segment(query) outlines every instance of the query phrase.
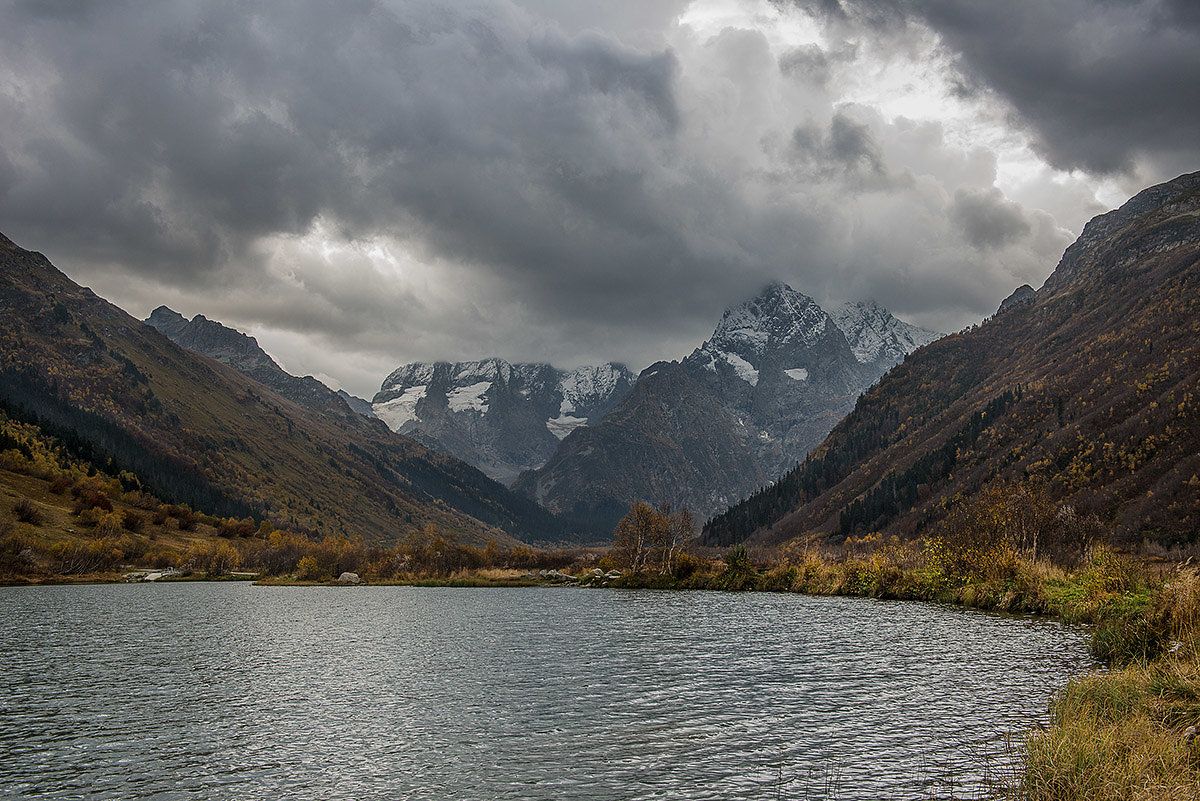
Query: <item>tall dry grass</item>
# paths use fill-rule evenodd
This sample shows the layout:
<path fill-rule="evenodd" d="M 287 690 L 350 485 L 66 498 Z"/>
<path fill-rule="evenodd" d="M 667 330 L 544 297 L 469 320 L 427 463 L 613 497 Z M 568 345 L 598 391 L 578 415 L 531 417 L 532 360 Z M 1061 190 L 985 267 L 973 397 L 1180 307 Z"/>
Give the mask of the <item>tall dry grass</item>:
<path fill-rule="evenodd" d="M 1031 801 L 1074 801 L 1081 798 L 1102 801 L 1161 801 L 1200 798 L 1200 742 L 1185 740 L 1184 733 L 1189 726 L 1200 724 L 1200 653 L 1197 648 L 1197 635 L 1200 631 L 1200 577 L 1194 569 L 1179 570 L 1152 593 L 1151 604 L 1140 620 L 1166 642 L 1166 652 L 1154 659 L 1136 658 L 1126 667 L 1073 680 L 1054 703 L 1054 725 L 1046 731 L 1029 735 L 1022 744 L 1024 767 L 1010 794 Z M 1125 633 L 1138 643 L 1143 635 L 1136 629 Z"/>

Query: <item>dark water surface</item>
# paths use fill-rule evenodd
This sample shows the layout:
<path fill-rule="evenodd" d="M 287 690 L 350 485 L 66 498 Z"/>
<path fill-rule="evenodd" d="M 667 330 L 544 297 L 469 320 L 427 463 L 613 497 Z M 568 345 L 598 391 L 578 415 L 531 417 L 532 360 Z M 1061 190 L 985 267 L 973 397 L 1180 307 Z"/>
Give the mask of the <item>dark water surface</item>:
<path fill-rule="evenodd" d="M 0 797 L 41 798 L 554 799 L 917 798 L 978 793 L 984 762 L 1003 757 L 1003 735 L 1044 721 L 1048 699 L 1069 677 L 1090 668 L 1082 630 L 1052 622 L 974 613 L 934 605 L 780 595 L 557 589 L 265 588 L 239 583 L 0 588 Z"/>

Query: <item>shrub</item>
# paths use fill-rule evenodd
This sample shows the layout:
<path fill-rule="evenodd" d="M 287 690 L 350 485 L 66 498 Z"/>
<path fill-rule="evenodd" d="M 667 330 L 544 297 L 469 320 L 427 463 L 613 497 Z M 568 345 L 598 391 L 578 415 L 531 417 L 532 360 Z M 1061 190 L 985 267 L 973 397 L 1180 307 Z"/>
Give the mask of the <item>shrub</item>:
<path fill-rule="evenodd" d="M 222 542 L 214 545 L 209 553 L 205 570 L 211 574 L 221 574 L 230 572 L 240 566 L 241 558 L 237 550 L 227 543 Z"/>
<path fill-rule="evenodd" d="M 22 498 L 13 506 L 13 513 L 18 520 L 35 526 L 40 526 L 43 521 L 43 515 L 41 510 L 34 502 L 27 498 Z"/>
<path fill-rule="evenodd" d="M 59 476 L 49 483 L 48 490 L 54 494 L 63 494 L 72 485 L 72 481 L 68 478 L 64 476 Z"/>
<path fill-rule="evenodd" d="M 296 572 L 297 578 L 301 580 L 320 580 L 329 576 L 328 572 L 324 571 L 315 557 L 310 555 L 300 559 L 297 565 Z"/>
<path fill-rule="evenodd" d="M 36 546 L 34 540 L 27 535 L 13 532 L 13 524 L 6 521 L 0 525 L 0 573 L 12 573 L 23 572 L 35 567 L 34 551 Z"/>
<path fill-rule="evenodd" d="M 211 545 L 201 544 L 193 546 L 185 553 L 183 560 L 184 568 L 189 571 L 200 570 L 210 575 L 219 575 L 237 568 L 241 563 L 241 555 L 233 546 L 226 542 L 218 542 Z"/>
<path fill-rule="evenodd" d="M 104 514 L 97 524 L 95 533 L 97 537 L 104 538 L 115 538 L 120 537 L 124 529 L 124 514 L 118 510 Z"/>
<path fill-rule="evenodd" d="M 131 493 L 131 503 L 138 508 L 147 511 L 153 511 L 159 508 L 160 505 L 156 498 L 141 490 Z"/>
<path fill-rule="evenodd" d="M 249 518 L 241 521 L 231 518 L 226 520 L 220 520 L 217 529 L 217 535 L 224 538 L 245 537 L 250 537 L 257 531 L 253 521 Z"/>
<path fill-rule="evenodd" d="M 113 568 L 123 560 L 125 555 L 118 542 L 110 538 L 101 538 L 88 543 L 80 543 L 60 542 L 53 546 L 50 552 L 58 566 L 57 572 L 66 575 L 89 573 Z"/>
<path fill-rule="evenodd" d="M 99 509 L 106 512 L 111 512 L 114 506 L 105 491 L 86 488 L 77 495 L 73 508 L 74 514 L 79 514 L 89 509 Z"/>
<path fill-rule="evenodd" d="M 283 574 L 294 571 L 308 544 L 304 538 L 297 534 L 284 530 L 274 530 L 268 537 L 266 543 L 257 554 L 257 561 L 260 567 L 266 572 L 273 575 Z"/>
<path fill-rule="evenodd" d="M 747 549 L 744 545 L 737 545 L 726 552 L 723 559 L 730 571 L 739 572 L 745 572 L 751 569 L 750 561 Z"/>
<path fill-rule="evenodd" d="M 139 532 L 144 528 L 145 519 L 143 516 L 131 510 L 126 510 L 123 519 L 123 525 L 126 530 L 135 533 Z"/>
<path fill-rule="evenodd" d="M 759 584 L 759 589 L 771 591 L 778 591 L 785 592 L 792 591 L 799 581 L 800 575 L 799 569 L 795 565 L 789 564 L 781 564 L 768 571 Z"/>
<path fill-rule="evenodd" d="M 728 549 L 723 558 L 727 567 L 718 582 L 720 588 L 730 590 L 747 590 L 754 589 L 758 578 L 751 563 L 747 549 L 743 544 Z"/>
<path fill-rule="evenodd" d="M 170 556 L 167 552 L 155 549 L 147 552 L 143 558 L 144 562 L 156 568 L 166 568 L 172 566 L 172 560 Z"/>
<path fill-rule="evenodd" d="M 676 578 L 682 580 L 690 577 L 706 565 L 705 561 L 693 554 L 687 551 L 682 551 L 675 557 L 674 572 Z M 602 568 L 604 560 L 602 558 L 601 563 Z"/>

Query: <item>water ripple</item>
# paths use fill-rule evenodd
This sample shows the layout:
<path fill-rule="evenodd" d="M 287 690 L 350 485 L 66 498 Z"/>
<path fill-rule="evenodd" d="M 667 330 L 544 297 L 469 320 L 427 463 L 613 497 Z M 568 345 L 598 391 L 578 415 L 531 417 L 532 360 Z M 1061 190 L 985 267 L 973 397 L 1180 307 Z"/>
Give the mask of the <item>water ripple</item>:
<path fill-rule="evenodd" d="M 1003 736 L 1045 720 L 1046 702 L 1067 676 L 1089 668 L 1081 629 L 1050 622 L 918 604 L 784 595 L 519 589 L 338 588 L 330 589 L 258 588 L 239 583 L 1 589 L 0 613 L 0 797 L 63 799 L 85 798 L 544 799 L 919 798 L 952 790 L 961 797 L 979 788 L 985 763 L 1003 758 Z"/>

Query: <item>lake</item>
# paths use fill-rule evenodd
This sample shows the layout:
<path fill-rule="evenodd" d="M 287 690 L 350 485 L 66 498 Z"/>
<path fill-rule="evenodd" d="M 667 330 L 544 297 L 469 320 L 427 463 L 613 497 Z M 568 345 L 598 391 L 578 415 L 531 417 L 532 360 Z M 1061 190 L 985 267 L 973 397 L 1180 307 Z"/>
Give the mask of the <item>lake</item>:
<path fill-rule="evenodd" d="M 1047 702 L 1067 678 L 1091 668 L 1083 629 L 1050 621 L 974 612 L 939 605 L 779 594 L 594 590 L 564 588 L 254 587 L 244 582 L 0 588 L 0 797 L 42 798 L 549 799 L 851 799 L 973 797 L 1004 758 L 1004 735 L 1047 721 Z"/>

